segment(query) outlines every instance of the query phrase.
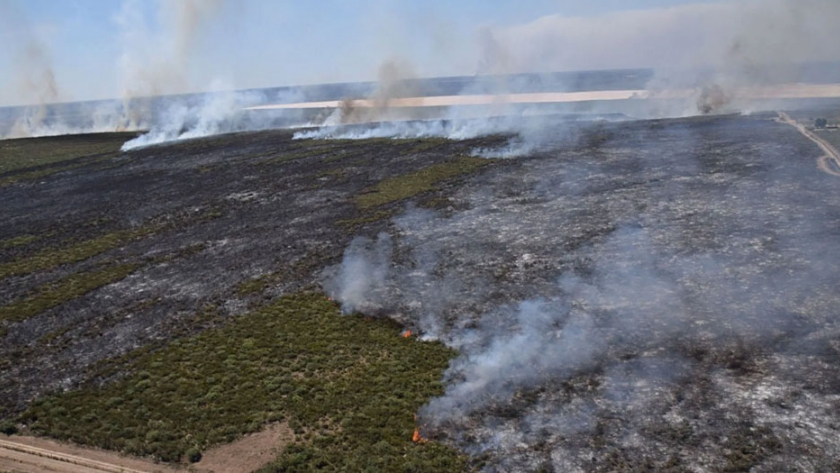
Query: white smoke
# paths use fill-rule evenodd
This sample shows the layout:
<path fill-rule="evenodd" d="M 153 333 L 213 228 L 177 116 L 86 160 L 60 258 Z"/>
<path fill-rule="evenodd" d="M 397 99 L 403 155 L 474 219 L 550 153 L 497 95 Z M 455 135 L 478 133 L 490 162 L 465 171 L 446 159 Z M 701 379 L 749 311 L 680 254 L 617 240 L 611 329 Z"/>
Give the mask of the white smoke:
<path fill-rule="evenodd" d="M 248 129 L 258 129 L 258 125 L 246 121 L 243 117 L 243 108 L 263 101 L 263 94 L 256 92 L 219 92 L 202 95 L 194 105 L 185 100 L 172 100 L 156 118 L 148 132 L 122 145 L 122 151 L 173 141 L 198 138 Z"/>
<path fill-rule="evenodd" d="M 756 99 L 757 87 L 798 81 L 797 68 L 805 63 L 840 60 L 840 50 L 833 46 L 836 37 L 833 19 L 840 17 L 840 3 L 832 0 L 750 0 L 739 2 L 717 2 L 633 11 L 623 11 L 588 17 L 571 17 L 558 14 L 545 16 L 524 24 L 500 27 L 482 27 L 476 36 L 475 71 L 482 74 L 501 74 L 650 67 L 656 70 L 656 77 L 647 85 L 646 98 L 614 102 L 597 100 L 564 108 L 587 113 L 592 120 L 615 114 L 626 114 L 634 118 L 675 118 L 710 113 L 754 112 L 779 107 L 780 100 L 766 98 Z M 507 157 L 529 154 L 545 147 L 560 131 L 554 121 L 544 122 L 533 117 L 552 110 L 506 104 L 503 97 L 510 92 L 508 81 L 492 75 L 461 91 L 460 95 L 487 94 L 500 96 L 497 106 L 476 112 L 463 107 L 450 107 L 431 119 L 411 120 L 411 111 L 365 114 L 366 121 L 377 122 L 365 127 L 340 128 L 341 120 L 331 120 L 324 128 L 298 133 L 296 138 L 321 138 L 362 139 L 374 137 L 414 138 L 437 137 L 460 139 L 493 134 L 518 134 L 508 147 L 498 150 L 478 150 L 477 154 L 490 157 Z M 506 121 L 496 117 L 510 115 Z M 386 89 L 394 88 L 388 81 Z"/>
<path fill-rule="evenodd" d="M 347 313 L 359 312 L 374 313 L 381 309 L 374 301 L 379 299 L 377 292 L 382 290 L 390 274 L 389 269 L 392 253 L 392 244 L 390 236 L 386 233 L 381 233 L 375 242 L 365 238 L 359 237 L 353 240 L 345 252 L 343 260 L 336 272 L 325 286 L 325 290 L 330 297 L 341 302 L 342 306 L 342 312 Z"/>
<path fill-rule="evenodd" d="M 438 339 L 461 352 L 445 374 L 445 393 L 420 410 L 421 425 L 475 454 L 493 452 L 491 471 L 531 471 L 536 450 L 551 453 L 550 461 L 558 471 L 573 470 L 604 454 L 589 444 L 606 418 L 611 438 L 639 442 L 639 431 L 666 412 L 684 416 L 697 403 L 675 404 L 675 393 L 685 393 L 692 373 L 730 373 L 755 360 L 771 364 L 763 350 L 786 350 L 777 344 L 811 346 L 814 342 L 801 336 L 825 324 L 809 338 L 836 331 L 836 298 L 829 292 L 838 264 L 825 237 L 828 227 L 795 210 L 822 199 L 802 188 L 812 181 L 793 178 L 790 167 L 751 172 L 799 150 L 795 145 L 759 140 L 746 144 L 725 131 L 692 137 L 689 124 L 627 124 L 619 138 L 597 151 L 595 157 L 575 146 L 541 159 L 524 160 L 467 184 L 453 197 L 465 209 L 448 216 L 414 209 L 393 220 L 393 238 L 382 236 L 348 252 L 340 278 L 335 267 L 325 273 L 325 289 L 349 311 L 393 317 L 426 339 Z M 749 134 L 767 122 L 720 122 L 721 131 L 742 123 Z M 784 189 L 799 189 L 794 200 L 764 184 L 775 180 Z M 760 374 L 775 382 L 776 372 L 766 366 Z M 725 401 L 715 400 L 715 408 L 728 413 Z M 700 464 L 715 470 L 717 458 Z M 785 223 L 765 226 L 768 216 Z M 715 153 L 703 154 L 709 143 L 715 143 Z M 710 189 L 725 188 L 725 200 Z"/>

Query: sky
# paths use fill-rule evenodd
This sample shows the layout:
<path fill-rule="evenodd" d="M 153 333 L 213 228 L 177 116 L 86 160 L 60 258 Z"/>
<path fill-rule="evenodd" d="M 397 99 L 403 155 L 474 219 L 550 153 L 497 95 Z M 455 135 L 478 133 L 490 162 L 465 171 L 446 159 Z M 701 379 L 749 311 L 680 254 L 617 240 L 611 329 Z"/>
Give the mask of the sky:
<path fill-rule="evenodd" d="M 718 53 L 715 48 L 731 47 L 733 34 L 716 34 L 717 24 L 727 25 L 727 12 L 746 4 L 784 4 L 787 0 L 519 0 L 322 0 L 315 2 L 299 0 L 0 0 L 0 105 L 49 101 L 68 101 L 118 97 L 139 94 L 246 88 L 376 79 L 383 62 L 394 61 L 404 76 L 434 76 L 500 72 L 657 67 L 695 57 L 711 60 Z M 823 5 L 840 4 L 837 0 L 800 0 Z M 728 31 L 741 27 L 729 20 Z"/>

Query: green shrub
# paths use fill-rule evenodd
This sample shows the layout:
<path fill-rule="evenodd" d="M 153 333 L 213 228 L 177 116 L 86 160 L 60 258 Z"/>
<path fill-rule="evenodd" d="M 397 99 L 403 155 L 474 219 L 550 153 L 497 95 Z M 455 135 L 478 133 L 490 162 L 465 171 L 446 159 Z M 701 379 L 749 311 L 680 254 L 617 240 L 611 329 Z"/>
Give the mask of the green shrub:
<path fill-rule="evenodd" d="M 401 328 L 389 321 L 341 315 L 337 307 L 322 294 L 306 293 L 283 297 L 266 307 L 231 320 L 228 324 L 155 351 L 145 350 L 131 357 L 124 376 L 113 383 L 60 393 L 36 402 L 18 419 L 36 433 L 177 463 L 193 450 L 199 451 L 264 428 L 265 423 L 286 420 L 298 437 L 265 471 L 301 471 L 316 465 L 327 471 L 405 471 L 407 463 L 416 466 L 415 471 L 462 471 L 466 461 L 456 451 L 433 442 L 421 445 L 410 442 L 414 427 L 413 413 L 431 397 L 442 393 L 441 376 L 454 352 L 438 343 L 426 343 L 400 337 Z"/>
<path fill-rule="evenodd" d="M 12 422 L 8 421 L 6 422 L 0 423 L 0 433 L 7 435 L 15 435 L 18 431 L 17 426 Z"/>
<path fill-rule="evenodd" d="M 192 448 L 187 451 L 187 458 L 190 463 L 196 463 L 202 460 L 202 455 L 201 451 L 196 448 Z"/>
<path fill-rule="evenodd" d="M 464 174 L 470 173 L 490 163 L 487 159 L 464 156 L 449 162 L 433 165 L 415 172 L 386 179 L 356 198 L 356 204 L 360 209 L 364 210 L 405 199 L 430 191 L 440 182 Z"/>

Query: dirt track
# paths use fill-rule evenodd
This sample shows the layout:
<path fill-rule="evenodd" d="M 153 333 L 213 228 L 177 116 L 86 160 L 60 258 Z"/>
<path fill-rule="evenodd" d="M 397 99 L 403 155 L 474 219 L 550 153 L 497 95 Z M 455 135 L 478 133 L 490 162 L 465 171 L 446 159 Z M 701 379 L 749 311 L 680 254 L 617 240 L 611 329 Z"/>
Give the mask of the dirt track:
<path fill-rule="evenodd" d="M 455 95 L 420 97 L 408 97 L 392 98 L 387 101 L 387 106 L 392 108 L 411 107 L 437 107 L 512 104 L 569 103 L 592 101 L 609 101 L 639 99 L 690 99 L 696 95 L 697 91 L 693 89 L 679 89 L 655 91 L 636 89 L 634 90 L 611 90 L 572 92 L 517 93 L 511 94 L 479 95 Z M 753 87 L 730 90 L 732 96 L 745 99 L 825 98 L 834 98 L 840 96 L 840 84 L 809 85 L 805 84 L 790 84 L 770 87 Z M 250 107 L 247 110 L 330 108 L 339 108 L 347 104 L 344 100 L 323 101 L 279 104 L 268 104 Z M 349 102 L 355 108 L 374 108 L 383 106 L 382 100 L 368 99 L 360 99 Z"/>
<path fill-rule="evenodd" d="M 66 473 L 89 473 L 102 472 L 125 473 L 144 473 L 163 470 L 158 466 L 150 464 L 154 468 L 140 470 L 126 466 L 128 461 L 136 466 L 138 460 L 131 460 L 121 461 L 119 455 L 92 451 L 86 456 L 107 459 L 107 462 L 68 453 L 71 449 L 75 453 L 80 453 L 81 449 L 63 448 L 59 451 L 54 448 L 43 448 L 39 446 L 0 439 L 0 470 L 14 472 L 31 472 L 52 471 Z"/>
<path fill-rule="evenodd" d="M 70 445 L 47 439 L 22 436 L 0 438 L 0 471 L 5 472 L 24 473 L 48 471 L 63 473 L 146 473 L 159 472 L 170 473 L 183 470 L 137 458 L 122 456 L 116 453 Z M 221 445 L 207 451 L 201 461 L 191 467 L 190 471 L 224 473 L 237 473 L 255 470 L 274 459 L 278 451 L 291 441 L 295 436 L 286 423 L 273 425 L 260 432 L 249 435 L 229 444 Z"/>
<path fill-rule="evenodd" d="M 817 165 L 819 169 L 828 174 L 838 177 L 840 177 L 840 152 L 829 143 L 808 130 L 805 126 L 797 122 L 787 114 L 783 112 L 779 112 L 779 120 L 796 128 L 805 136 L 817 144 L 826 154 L 817 160 Z"/>

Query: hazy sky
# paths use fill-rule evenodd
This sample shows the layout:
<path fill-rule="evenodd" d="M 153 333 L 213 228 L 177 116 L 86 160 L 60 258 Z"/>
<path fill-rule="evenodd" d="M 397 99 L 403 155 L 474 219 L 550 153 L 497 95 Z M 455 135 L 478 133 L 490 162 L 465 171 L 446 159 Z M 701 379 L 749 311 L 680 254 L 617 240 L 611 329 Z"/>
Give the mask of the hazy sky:
<path fill-rule="evenodd" d="M 697 48 L 715 40 L 714 27 L 724 9 L 763 0 L 519 0 L 318 0 L 0 0 L 0 105 L 34 101 L 47 76 L 54 78 L 59 101 L 121 96 L 129 89 L 140 94 L 375 79 L 383 60 L 398 59 L 418 76 L 449 75 L 529 69 L 558 70 L 662 65 L 685 53 L 682 48 Z M 771 4 L 785 0 L 765 0 Z"/>

